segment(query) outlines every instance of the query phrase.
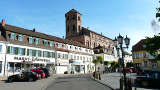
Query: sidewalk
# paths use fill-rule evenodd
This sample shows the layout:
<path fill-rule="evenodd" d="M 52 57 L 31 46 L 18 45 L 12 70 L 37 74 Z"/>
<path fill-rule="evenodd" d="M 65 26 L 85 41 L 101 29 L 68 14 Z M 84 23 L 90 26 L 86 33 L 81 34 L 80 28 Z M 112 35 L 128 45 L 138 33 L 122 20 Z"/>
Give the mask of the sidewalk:
<path fill-rule="evenodd" d="M 7 77 L 1 77 L 0 75 L 0 83 L 4 82 L 4 80 L 7 80 Z"/>
<path fill-rule="evenodd" d="M 121 76 L 123 75 L 119 73 L 105 73 L 107 74 L 102 74 L 101 76 L 101 80 L 96 80 L 96 81 L 109 87 L 113 89 L 114 90 L 119 90 L 120 86 L 120 81 L 119 81 Z M 136 88 L 136 90 L 158 90 L 156 89 L 148 89 L 140 88 Z M 127 74 L 127 76 L 131 77 L 135 77 L 135 74 Z M 133 87 L 132 90 L 135 90 L 135 87 Z"/>

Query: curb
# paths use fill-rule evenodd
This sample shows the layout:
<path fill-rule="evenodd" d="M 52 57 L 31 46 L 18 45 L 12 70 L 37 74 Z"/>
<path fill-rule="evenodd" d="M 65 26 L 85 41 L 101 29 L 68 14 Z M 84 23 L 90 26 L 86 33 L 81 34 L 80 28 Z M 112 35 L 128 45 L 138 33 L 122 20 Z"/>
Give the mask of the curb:
<path fill-rule="evenodd" d="M 108 87 L 112 90 L 117 90 L 119 89 L 115 89 L 111 87 L 111 86 L 101 82 L 100 80 L 94 79 L 92 75 L 91 74 L 91 79 L 99 83 Z"/>

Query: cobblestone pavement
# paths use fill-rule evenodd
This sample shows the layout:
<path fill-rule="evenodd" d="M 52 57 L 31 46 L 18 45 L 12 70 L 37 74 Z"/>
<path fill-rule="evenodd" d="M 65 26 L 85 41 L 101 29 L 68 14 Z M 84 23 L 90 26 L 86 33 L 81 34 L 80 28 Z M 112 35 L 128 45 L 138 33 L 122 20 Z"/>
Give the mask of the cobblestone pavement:
<path fill-rule="evenodd" d="M 90 77 L 89 73 L 88 75 L 73 75 L 61 77 L 56 78 L 55 81 L 50 84 L 46 89 L 47 90 L 111 90 L 111 88 L 110 88 L 105 85 L 99 83 L 90 78 Z"/>

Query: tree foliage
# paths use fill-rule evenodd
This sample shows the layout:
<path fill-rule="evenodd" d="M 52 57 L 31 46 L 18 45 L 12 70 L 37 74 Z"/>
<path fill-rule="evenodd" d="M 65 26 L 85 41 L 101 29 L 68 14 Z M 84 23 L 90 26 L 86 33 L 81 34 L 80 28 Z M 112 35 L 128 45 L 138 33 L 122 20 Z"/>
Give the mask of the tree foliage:
<path fill-rule="evenodd" d="M 126 67 L 133 67 L 133 62 L 127 62 L 126 65 Z"/>
<path fill-rule="evenodd" d="M 99 63 L 98 62 L 97 58 L 96 60 L 95 58 L 92 62 L 95 64 Z"/>
<path fill-rule="evenodd" d="M 95 64 L 99 63 L 102 64 L 103 63 L 103 59 L 102 56 L 98 56 L 97 58 L 93 60 L 94 65 Z"/>
<path fill-rule="evenodd" d="M 146 44 L 145 50 L 151 54 L 151 55 L 155 57 L 155 60 L 160 60 L 160 53 L 158 53 L 160 49 L 160 36 L 158 35 L 153 36 L 155 37 L 147 37 L 146 39 L 145 46 Z"/>
<path fill-rule="evenodd" d="M 106 66 L 110 64 L 110 62 L 108 61 L 104 61 L 104 65 L 106 65 Z"/>
<path fill-rule="evenodd" d="M 112 67 L 116 68 L 120 66 L 119 65 L 118 62 L 113 61 L 112 63 L 111 61 L 111 67 Z"/>

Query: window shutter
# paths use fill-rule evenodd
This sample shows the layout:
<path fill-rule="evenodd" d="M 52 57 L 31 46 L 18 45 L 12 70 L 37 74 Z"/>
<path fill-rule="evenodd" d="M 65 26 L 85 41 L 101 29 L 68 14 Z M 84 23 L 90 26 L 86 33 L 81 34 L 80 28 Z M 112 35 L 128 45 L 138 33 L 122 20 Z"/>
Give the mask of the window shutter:
<path fill-rule="evenodd" d="M 8 55 L 10 52 L 10 46 L 8 46 L 7 51 Z"/>
<path fill-rule="evenodd" d="M 15 54 L 18 55 L 18 47 L 15 47 Z"/>
<path fill-rule="evenodd" d="M 25 55 L 25 48 L 23 48 L 23 55 Z"/>
<path fill-rule="evenodd" d="M 27 49 L 27 56 L 29 56 L 29 49 Z"/>

